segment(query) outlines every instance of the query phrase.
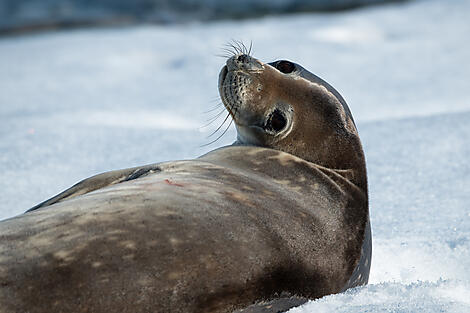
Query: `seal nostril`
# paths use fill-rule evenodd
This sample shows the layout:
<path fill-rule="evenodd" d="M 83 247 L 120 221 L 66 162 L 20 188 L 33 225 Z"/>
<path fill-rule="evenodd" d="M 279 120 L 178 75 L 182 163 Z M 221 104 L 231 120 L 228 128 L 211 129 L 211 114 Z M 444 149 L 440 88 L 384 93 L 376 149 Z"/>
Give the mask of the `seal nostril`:
<path fill-rule="evenodd" d="M 287 120 L 283 113 L 279 109 L 275 109 L 269 116 L 265 127 L 268 131 L 280 132 L 281 131 L 285 128 L 287 124 Z"/>
<path fill-rule="evenodd" d="M 237 59 L 239 62 L 246 63 L 248 62 L 248 56 L 246 54 L 242 54 L 238 56 Z"/>

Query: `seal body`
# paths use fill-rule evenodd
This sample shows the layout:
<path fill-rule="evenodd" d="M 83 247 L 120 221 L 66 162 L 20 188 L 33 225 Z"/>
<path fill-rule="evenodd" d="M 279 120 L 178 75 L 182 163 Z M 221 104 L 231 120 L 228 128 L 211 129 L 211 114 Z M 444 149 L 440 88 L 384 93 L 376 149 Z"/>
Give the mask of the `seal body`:
<path fill-rule="evenodd" d="M 344 142 L 360 146 L 333 149 L 351 154 L 322 161 L 323 152 L 311 153 L 312 159 L 294 153 L 301 150 L 290 137 L 302 123 L 298 116 L 302 107 L 287 98 L 263 109 L 250 107 L 243 99 L 236 105 L 224 95 L 226 86 L 238 88 L 236 84 L 226 82 L 232 69 L 224 68 L 221 73 L 220 87 L 224 103 L 236 122 L 239 138 L 237 144 L 216 150 L 195 160 L 168 162 L 101 174 L 83 181 L 55 197 L 35 207 L 25 214 L 0 223 L 0 312 L 186 312 L 277 312 L 316 298 L 367 283 L 370 264 L 370 228 L 368 220 L 367 187 L 362 149 L 353 135 Z M 259 114 L 264 124 L 250 132 L 245 119 L 251 116 L 250 110 Z M 247 56 L 242 65 L 248 67 L 252 63 L 278 72 L 274 67 Z M 355 128 L 339 100 L 340 116 L 354 134 Z M 325 125 L 306 130 L 299 142 L 303 140 Z M 349 156 L 357 160 L 347 160 L 345 166 L 326 166 L 345 159 Z M 345 134 L 331 130 L 328 136 L 344 138 Z M 245 89 L 256 79 L 248 74 Z M 259 301 L 274 301 L 273 305 L 253 304 Z M 268 88 L 259 81 L 254 88 Z M 226 62 L 238 62 L 238 55 Z M 358 155 L 350 153 L 359 149 Z"/>

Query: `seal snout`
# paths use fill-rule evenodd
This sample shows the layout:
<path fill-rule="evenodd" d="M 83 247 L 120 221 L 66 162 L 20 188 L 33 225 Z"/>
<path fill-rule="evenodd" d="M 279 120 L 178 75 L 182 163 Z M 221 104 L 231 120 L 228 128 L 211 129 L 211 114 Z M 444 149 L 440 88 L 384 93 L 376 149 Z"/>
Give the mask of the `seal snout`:
<path fill-rule="evenodd" d="M 241 53 L 233 56 L 228 59 L 225 66 L 221 70 L 219 77 L 219 91 L 223 103 L 233 119 L 237 128 L 239 141 L 246 143 L 265 146 L 270 142 L 274 140 L 279 140 L 286 136 L 292 127 L 293 115 L 293 108 L 289 103 L 278 98 L 278 94 L 282 87 L 279 83 L 283 78 L 280 73 L 277 76 L 274 68 L 266 65 L 248 54 Z M 276 86 L 273 90 L 272 86 Z"/>
<path fill-rule="evenodd" d="M 264 69 L 264 65 L 260 61 L 253 57 L 247 54 L 238 54 L 228 59 L 226 63 L 229 71 L 259 71 Z"/>
<path fill-rule="evenodd" d="M 226 61 L 226 65 L 222 68 L 219 77 L 219 91 L 223 102 L 230 112 L 235 111 L 245 102 L 250 100 L 253 95 L 252 85 L 253 81 L 253 75 L 260 74 L 264 69 L 264 64 L 255 58 L 247 54 L 238 54 L 231 57 Z M 259 92 L 261 87 L 257 86 Z"/>
<path fill-rule="evenodd" d="M 221 70 L 219 77 L 219 92 L 223 103 L 236 122 L 240 120 L 240 114 L 246 110 L 245 106 L 252 101 L 254 93 L 253 90 L 253 83 L 254 75 L 261 72 L 264 68 L 264 64 L 247 54 L 237 54 L 228 59 L 225 66 Z"/>

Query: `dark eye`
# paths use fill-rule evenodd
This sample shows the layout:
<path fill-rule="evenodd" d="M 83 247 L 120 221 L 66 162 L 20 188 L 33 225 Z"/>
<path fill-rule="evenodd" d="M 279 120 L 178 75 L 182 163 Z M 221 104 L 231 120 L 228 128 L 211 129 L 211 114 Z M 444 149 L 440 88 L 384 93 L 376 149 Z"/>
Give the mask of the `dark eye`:
<path fill-rule="evenodd" d="M 287 74 L 292 72 L 295 70 L 295 66 L 294 63 L 287 61 L 286 61 L 282 60 L 284 61 L 280 61 L 276 64 L 276 68 L 281 72 Z"/>
<path fill-rule="evenodd" d="M 265 128 L 270 131 L 279 132 L 284 129 L 287 123 L 287 120 L 283 113 L 278 109 L 276 109 L 269 115 Z"/>

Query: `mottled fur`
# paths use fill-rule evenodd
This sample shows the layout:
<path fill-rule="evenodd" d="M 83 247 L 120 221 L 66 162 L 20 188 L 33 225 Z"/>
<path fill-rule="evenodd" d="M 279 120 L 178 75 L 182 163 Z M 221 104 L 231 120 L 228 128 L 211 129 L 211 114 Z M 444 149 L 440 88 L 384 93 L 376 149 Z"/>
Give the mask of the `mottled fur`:
<path fill-rule="evenodd" d="M 87 179 L 55 197 L 35 207 L 28 213 L 0 223 L 0 312 L 183 312 L 279 312 L 312 299 L 367 283 L 370 265 L 370 230 L 368 222 L 367 184 L 364 157 L 355 126 L 345 103 L 326 84 L 305 78 L 306 70 L 293 75 L 281 74 L 275 67 L 250 58 L 243 62 L 257 62 L 258 71 L 252 71 L 249 63 L 241 64 L 249 69 L 242 73 L 240 102 L 233 104 L 222 97 L 241 134 L 235 145 L 218 149 L 195 160 L 176 161 L 105 173 Z M 242 124 L 262 120 L 280 103 L 288 110 L 290 126 L 279 133 L 249 134 Z M 231 71 L 223 70 L 222 89 L 224 80 Z"/>

